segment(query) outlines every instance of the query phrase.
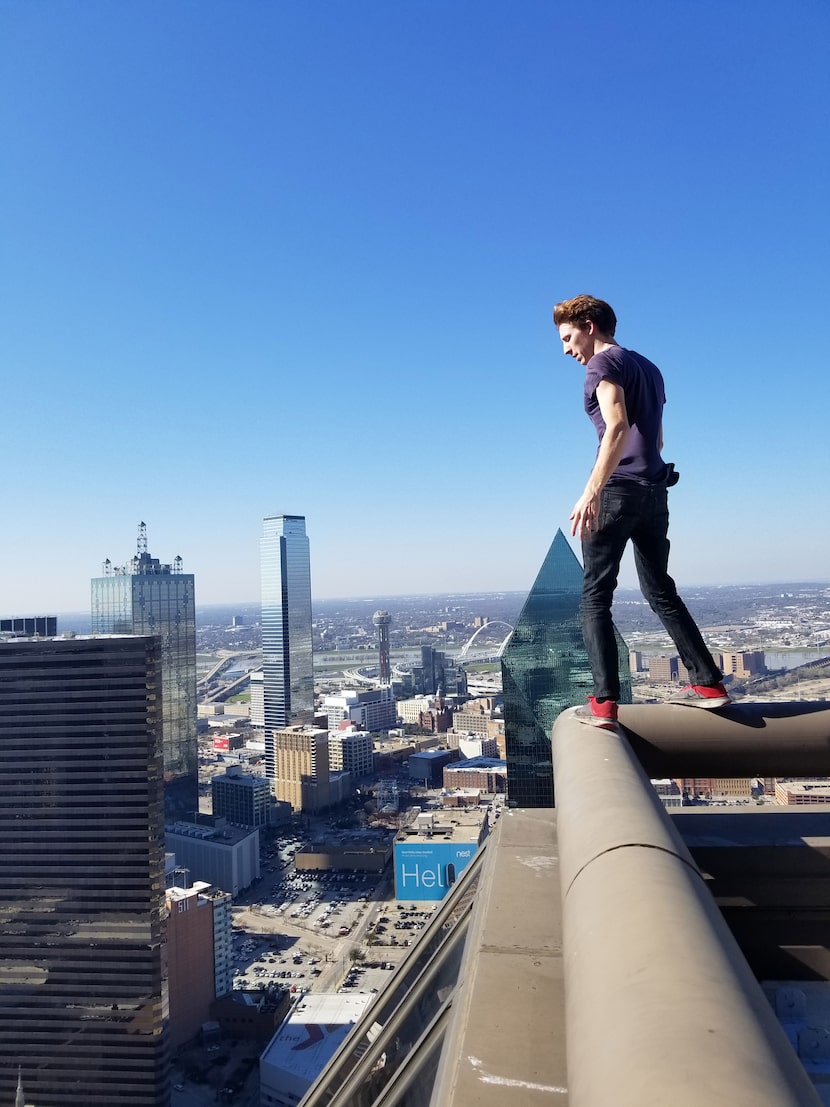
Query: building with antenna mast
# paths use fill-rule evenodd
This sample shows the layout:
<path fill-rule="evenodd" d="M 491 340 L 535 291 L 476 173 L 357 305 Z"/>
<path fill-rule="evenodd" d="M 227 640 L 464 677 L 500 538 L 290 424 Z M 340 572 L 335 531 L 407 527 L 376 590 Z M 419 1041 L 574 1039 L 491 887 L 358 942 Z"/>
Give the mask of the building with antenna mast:
<path fill-rule="evenodd" d="M 161 726 L 164 760 L 165 794 L 165 818 L 168 823 L 191 818 L 198 809 L 198 778 L 196 648 L 194 576 L 183 572 L 182 558 L 177 555 L 169 565 L 149 555 L 146 524 L 142 521 L 138 527 L 136 555 L 118 567 L 109 558 L 103 563 L 101 576 L 91 581 L 91 628 L 93 634 L 154 634 L 160 638 L 162 666 Z"/>

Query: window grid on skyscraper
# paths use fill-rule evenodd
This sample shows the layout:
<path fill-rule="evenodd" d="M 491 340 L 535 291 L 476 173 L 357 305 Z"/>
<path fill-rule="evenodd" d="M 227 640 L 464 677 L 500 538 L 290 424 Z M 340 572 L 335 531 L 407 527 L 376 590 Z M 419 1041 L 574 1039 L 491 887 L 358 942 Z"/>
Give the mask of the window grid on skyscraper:
<path fill-rule="evenodd" d="M 93 633 L 154 634 L 160 637 L 162 686 L 160 711 L 166 784 L 165 797 L 168 822 L 191 817 L 198 807 L 198 755 L 196 729 L 196 649 L 194 576 L 177 571 L 144 553 L 113 574 L 93 579 L 91 583 L 91 628 Z"/>
<path fill-rule="evenodd" d="M 12 1103 L 19 1065 L 28 1097 L 51 1107 L 164 1107 L 168 1102 L 164 939 L 163 760 L 156 714 L 160 698 L 160 660 L 157 640 L 148 636 L 14 641 L 0 643 L 0 1084 L 0 1101 Z"/>

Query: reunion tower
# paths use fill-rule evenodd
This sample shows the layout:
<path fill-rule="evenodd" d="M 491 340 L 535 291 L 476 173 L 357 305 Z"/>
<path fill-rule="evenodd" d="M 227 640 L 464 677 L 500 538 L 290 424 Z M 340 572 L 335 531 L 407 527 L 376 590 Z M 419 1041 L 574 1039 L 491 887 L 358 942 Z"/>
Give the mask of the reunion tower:
<path fill-rule="evenodd" d="M 389 640 L 389 627 L 391 623 L 391 617 L 387 610 L 377 610 L 373 616 L 373 622 L 378 630 L 379 670 L 380 683 L 387 685 L 391 683 L 390 647 Z"/>

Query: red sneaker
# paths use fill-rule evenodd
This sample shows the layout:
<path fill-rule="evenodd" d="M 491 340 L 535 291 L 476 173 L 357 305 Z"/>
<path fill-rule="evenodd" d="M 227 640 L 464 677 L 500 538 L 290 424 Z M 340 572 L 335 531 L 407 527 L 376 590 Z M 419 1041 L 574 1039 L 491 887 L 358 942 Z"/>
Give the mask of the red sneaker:
<path fill-rule="evenodd" d="M 605 729 L 617 730 L 618 706 L 617 701 L 609 700 L 599 703 L 594 696 L 588 696 L 588 705 L 579 707 L 574 710 L 573 715 L 579 722 Z"/>
<path fill-rule="evenodd" d="M 685 687 L 670 697 L 668 703 L 683 704 L 712 710 L 723 707 L 729 704 L 731 700 L 723 684 L 712 686 L 700 686 L 690 685 Z"/>

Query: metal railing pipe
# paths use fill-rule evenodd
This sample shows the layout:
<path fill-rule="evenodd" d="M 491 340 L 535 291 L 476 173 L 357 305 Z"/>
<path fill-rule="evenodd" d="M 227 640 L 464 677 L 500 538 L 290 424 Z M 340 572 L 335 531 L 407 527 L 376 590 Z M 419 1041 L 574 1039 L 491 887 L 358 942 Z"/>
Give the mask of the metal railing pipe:
<path fill-rule="evenodd" d="M 823 776 L 830 773 L 830 705 L 812 702 L 745 703 L 739 702 L 721 710 L 707 711 L 670 703 L 620 706 L 619 715 L 635 754 L 650 777 L 680 777 Z"/>
<path fill-rule="evenodd" d="M 565 712 L 553 727 L 553 744 L 563 905 L 563 951 L 565 972 L 568 1087 L 570 1107 L 765 1107 L 820 1107 L 821 1102 L 715 904 L 685 846 L 668 818 L 624 735 L 583 726 Z"/>

